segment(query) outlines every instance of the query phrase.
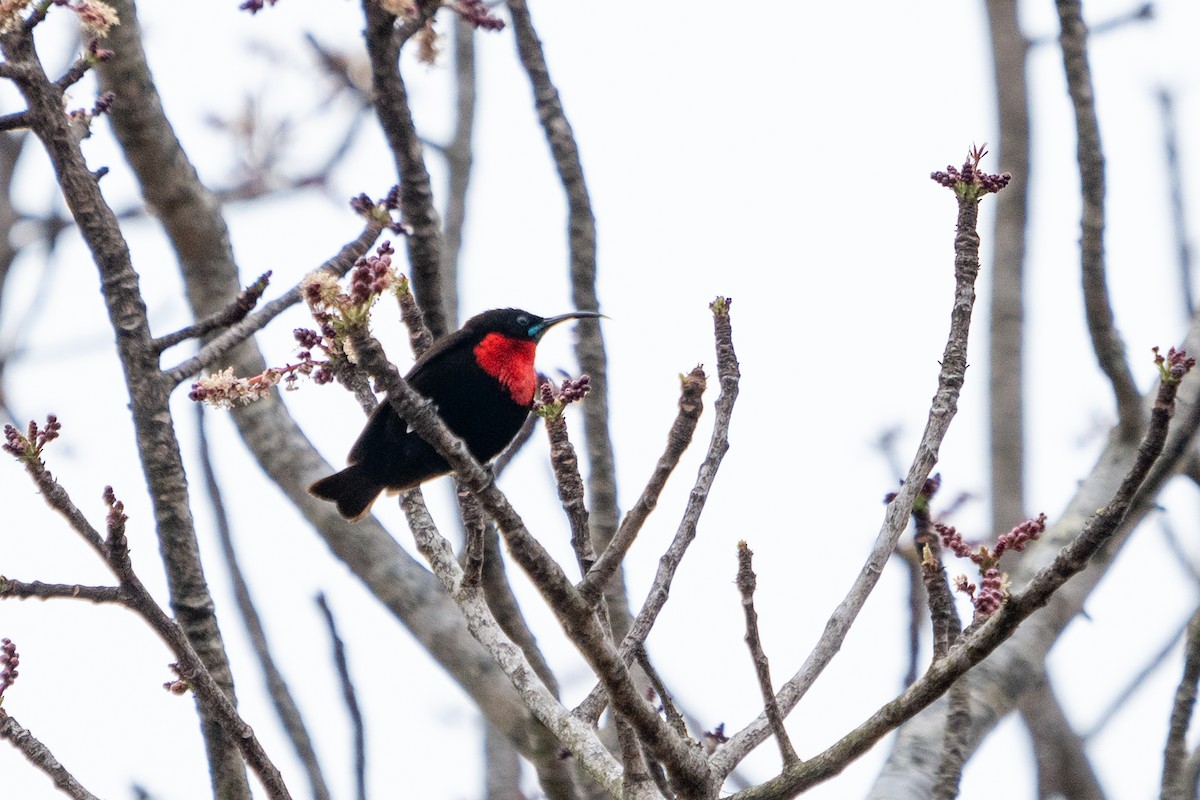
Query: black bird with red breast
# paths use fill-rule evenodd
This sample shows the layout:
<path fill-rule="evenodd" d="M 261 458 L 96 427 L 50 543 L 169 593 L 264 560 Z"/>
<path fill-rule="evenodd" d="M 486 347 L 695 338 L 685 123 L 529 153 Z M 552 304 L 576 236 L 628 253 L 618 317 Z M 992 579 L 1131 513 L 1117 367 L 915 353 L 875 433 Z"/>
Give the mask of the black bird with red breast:
<path fill-rule="evenodd" d="M 461 329 L 436 341 L 415 363 L 405 379 L 418 392 L 435 403 L 439 414 L 448 427 L 465 442 L 474 457 L 484 464 L 499 454 L 515 437 L 531 411 L 537 386 L 534 365 L 537 344 L 549 328 L 567 320 L 602 316 L 596 311 L 577 311 L 546 318 L 515 308 L 489 310 L 469 319 Z M 377 406 L 348 454 L 348 467 L 309 486 L 310 493 L 335 503 L 340 514 L 353 521 L 363 518 L 382 491 L 404 491 L 450 471 L 449 465 L 430 444 L 413 432 L 386 401 Z"/>

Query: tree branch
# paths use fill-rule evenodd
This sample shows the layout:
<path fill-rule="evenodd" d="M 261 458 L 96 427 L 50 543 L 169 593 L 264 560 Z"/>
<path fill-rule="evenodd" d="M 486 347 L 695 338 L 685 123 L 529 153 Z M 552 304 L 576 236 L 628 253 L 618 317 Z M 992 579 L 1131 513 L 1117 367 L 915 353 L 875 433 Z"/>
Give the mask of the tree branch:
<path fill-rule="evenodd" d="M 659 497 L 667 481 L 692 439 L 703 407 L 702 396 L 707 384 L 703 369 L 697 366 L 689 375 L 682 377 L 679 411 L 668 435 L 667 445 L 641 495 L 623 519 L 617 532 L 578 586 L 580 593 L 592 603 L 597 602 L 609 580 L 618 568 L 651 512 L 655 509 Z"/>
<path fill-rule="evenodd" d="M 1083 290 L 1088 328 L 1099 365 L 1112 384 L 1121 434 L 1132 440 L 1145 422 L 1140 393 L 1136 387 L 1114 319 L 1108 292 L 1104 251 L 1105 203 L 1105 166 L 1087 52 L 1087 31 L 1083 20 L 1080 0 L 1057 0 L 1061 29 L 1060 39 L 1069 94 L 1074 108 L 1077 130 L 1077 155 L 1082 191 L 1081 250 Z"/>
<path fill-rule="evenodd" d="M 622 659 L 629 661 L 646 639 L 667 599 L 673 578 L 688 548 L 695 537 L 698 523 L 722 460 L 729 447 L 728 434 L 733 408 L 739 389 L 740 371 L 732 340 L 732 331 L 729 313 L 730 298 L 718 297 L 710 306 L 713 315 L 720 393 L 716 402 L 716 415 L 707 453 L 700 466 L 675 536 L 662 557 L 646 599 L 621 643 L 620 652 Z M 596 720 L 604 708 L 605 700 L 601 687 L 597 685 L 575 711 L 585 719 Z"/>
<path fill-rule="evenodd" d="M 1188 771 L 1186 767 L 1188 752 L 1186 738 L 1197 696 L 1197 684 L 1200 680 L 1200 608 L 1194 614 L 1188 626 L 1185 648 L 1184 670 L 1175 695 L 1164 753 L 1161 796 L 1162 800 L 1188 800 L 1196 796 L 1195 783 L 1189 785 L 1186 781 Z"/>
<path fill-rule="evenodd" d="M 302 287 L 307 276 L 283 295 L 265 304 L 256 312 L 209 340 L 196 355 L 165 371 L 164 375 L 174 386 L 205 369 L 221 363 L 232 351 L 290 307 L 302 300 Z M 382 223 L 375 219 L 368 219 L 362 233 L 353 241 L 348 243 L 335 255 L 314 271 L 328 271 L 340 277 L 348 273 L 358 259 L 366 254 L 384 229 Z M 221 326 L 213 326 L 201 331 L 200 335 L 206 335 Z M 207 319 L 214 319 L 226 312 L 219 312 Z M 163 337 L 159 342 L 167 341 L 169 337 Z M 200 323 L 196 327 L 205 326 Z"/>
<path fill-rule="evenodd" d="M 1136 458 L 1110 501 L 1091 517 L 1074 540 L 1060 551 L 1052 563 L 1040 571 L 1022 591 L 1016 593 L 973 632 L 963 637 L 945 656 L 932 664 L 926 674 L 894 700 L 885 705 L 867 720 L 824 752 L 764 783 L 732 796 L 732 800 L 761 800 L 789 798 L 835 775 L 889 732 L 935 700 L 972 667 L 984 659 L 1017 630 L 1019 625 L 1050 600 L 1051 596 L 1073 576 L 1084 570 L 1093 556 L 1113 538 L 1133 504 L 1138 490 L 1151 474 L 1151 469 L 1163 451 L 1178 388 L 1178 379 L 1161 382 L 1148 427 L 1138 447 Z"/>
<path fill-rule="evenodd" d="M 412 228 L 406 242 L 414 292 L 434 337 L 448 333 L 453 327 L 444 308 L 442 277 L 444 245 L 440 219 L 434 205 L 431 181 L 424 161 L 423 148 L 409 108 L 407 90 L 399 69 L 399 57 L 404 35 L 396 30 L 396 17 L 375 0 L 363 0 L 362 4 L 366 20 L 365 36 L 372 74 L 372 100 L 376 114 L 393 155 L 400 185 L 400 205 L 404 220 Z M 422 1 L 406 30 L 418 31 L 439 4 Z"/>
<path fill-rule="evenodd" d="M 737 584 L 742 600 L 746 629 L 745 640 L 750 651 L 765 709 L 765 714 L 780 751 L 782 761 L 785 768 L 800 761 L 787 733 L 780 708 L 776 699 L 770 675 L 769 662 L 761 643 L 758 628 L 758 619 L 753 600 L 757 579 L 752 567 L 752 552 L 745 541 L 738 541 L 738 559 Z"/>
<path fill-rule="evenodd" d="M 682 786 L 694 788 L 708 785 L 708 770 L 696 751 L 680 740 L 636 690 L 625 664 L 609 641 L 609 633 L 600 625 L 594 613 L 539 542 L 531 536 L 519 516 L 496 487 L 490 473 L 478 464 L 462 442 L 443 425 L 432 403 L 410 389 L 363 326 L 354 326 L 349 333 L 349 343 L 362 365 L 386 393 L 397 413 L 455 469 L 456 477 L 473 492 L 504 533 L 512 554 L 562 621 L 565 630 L 603 683 L 615 711 L 625 717 L 637 730 L 640 738 Z M 439 560 L 428 553 L 436 573 Z M 469 589 L 446 587 L 456 594 Z M 457 576 L 459 569 L 456 560 L 453 567 Z"/>
<path fill-rule="evenodd" d="M 226 566 L 229 572 L 237 608 L 262 671 L 267 690 L 276 714 L 307 776 L 314 800 L 329 800 L 330 794 L 313 743 L 296 702 L 272 654 L 263 623 L 256 609 L 234 548 L 231 526 L 211 459 L 204 419 L 204 404 L 196 403 L 197 436 L 200 464 Z"/>
<path fill-rule="evenodd" d="M 525 0 L 508 0 L 519 59 L 529 79 L 537 112 L 566 196 L 572 300 L 576 309 L 600 311 L 596 286 L 597 266 L 595 218 L 577 144 L 557 90 L 551 79 L 548 65 Z M 582 372 L 590 377 L 591 391 L 584 407 L 584 429 L 587 452 L 590 519 L 595 546 L 603 552 L 617 529 L 619 518 L 615 472 L 615 457 L 609 427 L 607 360 L 601 327 L 596 320 L 581 320 L 577 328 L 576 355 Z M 617 638 L 624 637 L 630 614 L 628 598 L 621 578 L 607 583 L 606 592 Z"/>
<path fill-rule="evenodd" d="M 99 586 L 55 584 L 47 584 L 39 581 L 25 582 L 6 577 L 0 577 L 0 597 L 10 597 L 20 599 L 36 598 L 42 600 L 61 598 L 82 600 L 98 604 L 107 603 L 127 604 L 129 597 L 120 586 Z"/>
<path fill-rule="evenodd" d="M 57 760 L 49 749 L 26 729 L 19 724 L 16 719 L 0 708 L 0 739 L 6 739 L 36 767 L 52 779 L 56 788 L 74 800 L 100 800 L 81 785 L 67 769 Z"/>
<path fill-rule="evenodd" d="M 937 461 L 940 447 L 957 409 L 958 397 L 965 379 L 968 337 L 975 296 L 974 283 L 979 271 L 979 238 L 977 232 L 978 200 L 959 197 L 958 220 L 955 242 L 955 290 L 949 334 L 942 359 L 937 388 L 922 437 L 901 489 L 887 507 L 884 521 L 867 560 L 846 596 L 831 616 L 819 641 L 800 669 L 779 691 L 778 700 L 785 716 L 792 710 L 839 650 L 851 626 L 879 578 L 905 528 L 916 498 Z M 765 738 L 769 730 L 765 715 L 761 715 L 731 738 L 710 760 L 715 771 L 724 776 Z"/>

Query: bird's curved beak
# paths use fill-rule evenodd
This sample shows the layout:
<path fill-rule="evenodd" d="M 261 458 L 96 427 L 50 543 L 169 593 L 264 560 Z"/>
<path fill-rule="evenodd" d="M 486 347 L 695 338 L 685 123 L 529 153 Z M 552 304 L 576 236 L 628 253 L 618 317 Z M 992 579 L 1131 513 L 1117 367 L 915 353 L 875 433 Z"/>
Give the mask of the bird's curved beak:
<path fill-rule="evenodd" d="M 539 339 L 547 330 L 557 324 L 571 319 L 588 318 L 600 318 L 606 316 L 596 311 L 574 311 L 544 319 L 530 329 L 530 336 L 535 339 Z"/>

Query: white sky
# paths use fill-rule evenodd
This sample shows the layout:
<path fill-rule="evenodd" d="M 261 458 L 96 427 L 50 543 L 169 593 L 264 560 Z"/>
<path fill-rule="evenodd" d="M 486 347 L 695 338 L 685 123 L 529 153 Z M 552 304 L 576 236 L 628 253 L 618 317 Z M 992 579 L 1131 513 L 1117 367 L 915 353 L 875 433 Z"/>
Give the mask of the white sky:
<path fill-rule="evenodd" d="M 902 457 L 910 457 L 934 389 L 951 299 L 954 201 L 927 173 L 961 161 L 971 143 L 998 141 L 982 3 L 757 3 L 740 15 L 731 3 L 558 3 L 533 2 L 532 12 L 581 148 L 595 208 L 621 499 L 628 506 L 658 456 L 675 409 L 678 375 L 700 362 L 715 368 L 707 302 L 729 294 L 743 378 L 727 456 L 691 552 L 649 645 L 655 661 L 692 714 L 735 731 L 760 710 L 734 582 L 736 540 L 745 538 L 756 553 L 762 633 L 777 681 L 790 676 L 815 641 L 874 539 L 893 478 L 871 443 L 885 427 L 902 425 Z M 469 798 L 481 793 L 475 711 L 265 481 L 220 412 L 207 415 L 241 561 L 338 798 L 352 793 L 350 738 L 313 594 L 325 590 L 341 625 L 368 725 L 368 774 L 374 797 Z M 202 799 L 210 791 L 191 701 L 163 692 L 169 653 L 130 613 L 80 604 L 0 602 L 0 633 L 19 644 L 23 672 L 4 705 L 99 797 L 130 797 L 136 781 L 162 800 Z M 1153 380 L 1150 346 L 1178 344 L 1185 328 L 1175 283 L 1156 92 L 1164 84 L 1176 92 L 1185 172 L 1195 174 L 1198 9 L 1186 0 L 1165 0 L 1156 20 L 1098 38 L 1091 53 L 1109 169 L 1109 266 L 1114 308 L 1141 387 Z M 6 386 L 20 421 L 58 413 L 64 436 L 46 453 L 50 469 L 97 523 L 108 482 L 128 506 L 133 556 L 144 580 L 166 598 L 110 333 L 87 251 L 70 235 L 48 265 L 37 247 L 19 262 L 0 310 L 0 342 L 12 341 L 27 306 L 38 307 Z M 1093 461 L 1112 405 L 1085 338 L 1078 284 L 1078 196 L 1072 120 L 1057 49 L 1045 44 L 1030 53 L 1035 132 L 1028 296 L 1029 509 L 1055 516 Z M 231 150 L 205 118 L 240 114 L 246 96 L 260 97 L 265 118 L 313 110 L 329 89 L 311 70 L 301 33 L 312 30 L 327 47 L 353 47 L 363 23 L 357 3 L 287 0 L 255 17 L 236 11 L 236 0 L 196 5 L 143 1 L 148 53 L 174 124 L 205 179 L 218 185 L 232 178 Z M 562 199 L 508 32 L 479 37 L 480 100 L 468 241 L 463 253 L 463 313 L 514 304 L 546 316 L 569 309 Z M 1084 728 L 1193 610 L 1195 592 L 1153 524 L 1140 530 L 1051 659 L 1058 688 L 1072 718 Z M 246 281 L 272 268 L 274 297 L 360 230 L 344 199 L 363 191 L 378 197 L 396 180 L 377 133 L 367 125 L 328 197 L 312 193 L 225 211 Z M 898 691 L 906 660 L 905 579 L 898 568 L 887 572 L 834 664 L 788 722 L 801 756 L 816 754 Z M 99 584 L 109 579 L 95 557 L 39 500 L 17 464 L 0 465 L 0 574 L 25 580 Z M 1177 652 L 1089 750 L 1112 798 L 1151 796 L 1157 788 L 1170 699 L 1181 667 Z M 300 798 L 306 786 L 262 696 L 260 674 L 236 616 L 207 509 L 194 479 L 196 519 L 245 714 Z M 943 496 L 985 492 L 985 268 L 966 390 L 942 458 Z M 551 550 L 571 560 L 540 434 L 500 483 Z M 627 563 L 631 597 L 638 604 L 680 513 L 710 430 L 714 380 L 702 429 Z M 157 334 L 179 328 L 188 318 L 171 254 L 151 221 L 127 227 Z M 1010 719 L 966 767 L 964 798 L 1030 796 L 1025 736 Z M 287 401 L 331 462 L 339 464 L 362 423 L 353 400 L 334 388 L 306 386 Z M 518 574 L 526 609 L 571 702 L 591 687 L 581 662 Z M 446 69 L 405 64 L 420 129 L 436 142 L 450 131 Z M 335 108 L 295 129 L 287 162 L 297 172 L 322 159 L 338 130 Z M 102 185 L 116 208 L 136 204 L 132 181 L 103 124 L 85 150 L 112 170 Z M 0 748 L 3 797 L 57 798 L 48 781 L 8 747 Z M 886 753 L 886 742 L 810 797 L 861 797 Z M 22 205 L 36 212 L 54 197 L 43 157 L 22 162 Z M 1179 484 L 1162 497 L 1183 541 L 1195 543 L 1195 489 Z M 540 367 L 574 372 L 570 334 L 556 330 L 540 347 Z M 290 356 L 297 311 L 259 336 L 270 360 Z M 174 404 L 187 464 L 197 476 L 192 408 L 181 391 Z M 1057 31 L 1049 2 L 1024 5 L 1024 32 L 1039 39 Z M 66 56 L 69 27 L 50 20 L 41 49 L 48 60 Z M 776 749 L 768 743 L 745 766 L 756 780 L 776 773 Z M 985 505 L 977 501 L 954 520 L 970 537 L 984 534 Z M 398 511 L 385 503 L 379 515 L 406 548 L 412 544 Z M 398 328 L 379 322 L 401 368 L 409 363 Z M 1128 4 L 1091 2 L 1092 21 L 1126 12 Z M 452 532 L 445 489 L 426 492 Z M 34 299 L 44 270 L 54 270 L 48 295 Z M 91 105 L 90 84 L 80 84 L 73 105 Z M 18 108 L 6 89 L 1 111 Z"/>

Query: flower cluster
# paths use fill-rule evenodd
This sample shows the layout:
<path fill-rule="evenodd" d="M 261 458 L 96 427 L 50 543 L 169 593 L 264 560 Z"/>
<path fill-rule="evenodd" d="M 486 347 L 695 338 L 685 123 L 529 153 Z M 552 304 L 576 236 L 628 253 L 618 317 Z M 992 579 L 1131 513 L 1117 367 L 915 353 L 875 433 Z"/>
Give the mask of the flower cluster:
<path fill-rule="evenodd" d="M 27 433 L 23 435 L 12 425 L 4 425 L 5 442 L 2 446 L 5 451 L 22 460 L 33 462 L 39 460 L 44 447 L 51 441 L 58 438 L 61 424 L 55 415 L 49 414 L 45 427 L 39 427 L 36 421 L 30 421 L 27 428 Z"/>
<path fill-rule="evenodd" d="M 239 10 L 248 11 L 252 14 L 255 14 L 262 10 L 268 5 L 273 6 L 277 0 L 244 0 L 239 6 Z"/>
<path fill-rule="evenodd" d="M 16 646 L 9 638 L 2 638 L 0 642 L 0 702 L 6 689 L 13 684 L 18 676 L 19 656 Z"/>
<path fill-rule="evenodd" d="M 391 265 L 394 249 L 389 241 L 384 241 L 378 248 L 374 256 L 360 258 L 351 272 L 349 298 L 351 303 L 361 305 L 369 303 L 391 287 L 397 277 Z"/>
<path fill-rule="evenodd" d="M 458 1 L 446 4 L 463 19 L 477 29 L 482 29 L 492 31 L 504 30 L 505 22 L 493 14 L 489 5 L 481 0 L 456 0 Z"/>
<path fill-rule="evenodd" d="M 0 0 L 0 34 L 5 34 L 17 29 L 23 23 L 22 13 L 32 2 L 32 0 Z"/>
<path fill-rule="evenodd" d="M 124 503 L 116 497 L 112 486 L 105 486 L 102 496 L 104 501 L 109 509 L 106 520 L 107 524 L 109 530 L 123 530 L 124 524 L 128 521 L 128 517 L 124 512 Z"/>
<path fill-rule="evenodd" d="M 1154 361 L 1158 368 L 1163 381 L 1176 383 L 1196 365 L 1196 359 L 1189 356 L 1186 351 L 1171 347 L 1165 357 L 1161 355 L 1158 346 L 1152 348 L 1155 355 Z"/>
<path fill-rule="evenodd" d="M 99 37 L 94 37 L 88 40 L 86 47 L 86 58 L 90 65 L 94 66 L 95 64 L 107 61 L 114 56 L 114 51 L 100 46 Z M 108 111 L 115 96 L 112 92 L 104 92 L 96 104 L 99 109 L 102 100 L 105 106 L 96 113 L 103 113 Z"/>
<path fill-rule="evenodd" d="M 986 144 L 981 146 L 973 146 L 969 152 L 966 160 L 960 170 L 948 164 L 945 172 L 938 171 L 931 173 L 931 179 L 943 186 L 952 189 L 960 198 L 977 200 L 986 194 L 998 192 L 1008 185 L 1011 179 L 1011 173 L 991 174 L 979 170 L 979 163 L 987 153 Z"/>
<path fill-rule="evenodd" d="M 722 722 L 715 727 L 712 731 L 704 731 L 702 738 L 705 752 L 711 755 L 714 752 L 722 745 L 728 742 L 729 738 L 725 732 L 725 724 Z"/>
<path fill-rule="evenodd" d="M 323 363 L 312 359 L 310 351 L 301 351 L 299 362 L 281 367 L 270 367 L 260 374 L 244 378 L 235 376 L 231 367 L 205 376 L 193 383 L 188 396 L 193 401 L 204 402 L 219 408 L 231 408 L 238 403 L 247 404 L 266 397 L 275 386 L 283 382 L 285 390 L 294 390 L 300 377 L 310 377 L 318 384 L 329 383 L 333 378 Z"/>
<path fill-rule="evenodd" d="M 959 532 L 952 526 L 940 524 L 935 525 L 944 546 L 961 558 L 967 558 L 985 569 L 996 565 L 1002 555 L 1008 550 L 1022 552 L 1030 541 L 1035 540 L 1045 531 L 1047 518 L 1043 512 L 1035 519 L 1027 520 L 1000 537 L 994 547 L 990 549 L 982 544 L 975 548 L 966 543 Z"/>
<path fill-rule="evenodd" d="M 983 617 L 991 614 L 998 610 L 1007 595 L 1008 587 L 1007 576 L 994 566 L 982 571 L 980 586 L 970 583 L 965 574 L 959 575 L 955 580 L 955 589 L 965 594 L 969 597 L 978 616 Z"/>
<path fill-rule="evenodd" d="M 412 233 L 412 228 L 401 219 L 393 219 L 392 214 L 401 210 L 401 191 L 398 185 L 392 187 L 382 202 L 377 203 L 364 193 L 352 198 L 350 202 L 351 208 L 362 216 L 376 219 L 395 234 L 400 235 L 408 235 Z"/>
<path fill-rule="evenodd" d="M 390 241 L 385 241 L 377 247 L 375 254 L 359 258 L 351 272 L 348 291 L 343 292 L 336 276 L 326 271 L 315 272 L 302 283 L 302 296 L 320 327 L 325 340 L 336 338 L 349 327 L 366 324 L 371 307 L 381 294 L 390 290 L 399 295 L 409 292 L 407 279 L 397 273 L 392 265 L 392 257 L 395 251 Z M 307 339 L 309 350 L 320 344 L 314 337 Z"/>
<path fill-rule="evenodd" d="M 181 668 L 178 663 L 169 663 L 169 668 L 176 674 L 177 678 L 171 681 L 164 682 L 163 688 L 173 694 L 181 695 L 187 692 L 191 685 L 184 676 Z"/>
<path fill-rule="evenodd" d="M 111 92 L 103 92 L 90 110 L 81 108 L 68 111 L 67 116 L 70 124 L 80 126 L 76 129 L 81 131 L 81 135 L 86 139 L 90 134 L 90 125 L 95 118 L 109 112 L 115 102 L 115 95 Z M 103 51 L 111 55 L 111 51 Z"/>
<path fill-rule="evenodd" d="M 72 2 L 68 0 L 54 0 L 56 5 L 64 6 L 76 14 L 84 31 L 93 36 L 103 37 L 107 35 L 112 26 L 119 24 L 120 20 L 115 10 L 103 0 L 76 0 Z"/>
<path fill-rule="evenodd" d="M 535 404 L 534 411 L 540 416 L 548 419 L 557 417 L 561 415 L 566 406 L 583 399 L 590 390 L 590 377 L 585 374 L 576 379 L 564 379 L 557 389 L 548 378 L 541 383 Z"/>
<path fill-rule="evenodd" d="M 382 293 L 390 291 L 400 294 L 408 292 L 407 279 L 396 273 L 392 265 L 392 257 L 395 251 L 390 241 L 380 243 L 374 255 L 359 258 L 351 272 L 348 289 L 343 291 L 336 275 L 324 270 L 313 273 L 301 285 L 302 296 L 319 326 L 318 330 L 298 328 L 292 332 L 299 346 L 296 362 L 269 368 L 259 375 L 244 378 L 235 376 L 231 368 L 205 376 L 192 385 L 189 399 L 228 409 L 239 403 L 246 404 L 264 397 L 281 382 L 286 390 L 294 390 L 300 378 L 309 378 L 319 385 L 335 380 L 327 358 L 318 358 L 314 351 L 321 350 L 327 356 L 341 353 L 341 340 L 350 326 L 367 324 L 371 307 Z"/>
<path fill-rule="evenodd" d="M 994 547 L 990 548 L 983 545 L 972 546 L 966 543 L 959 532 L 952 526 L 940 524 L 935 525 L 944 547 L 954 553 L 957 557 L 969 559 L 978 566 L 981 577 L 979 588 L 970 582 L 965 575 L 957 576 L 954 588 L 970 597 L 977 616 L 985 616 L 997 611 L 1007 595 L 1009 578 L 998 567 L 999 560 L 1004 553 L 1010 550 L 1022 552 L 1030 541 L 1036 540 L 1045 531 L 1047 519 L 1044 513 L 1035 518 L 1021 523 L 999 538 Z"/>

